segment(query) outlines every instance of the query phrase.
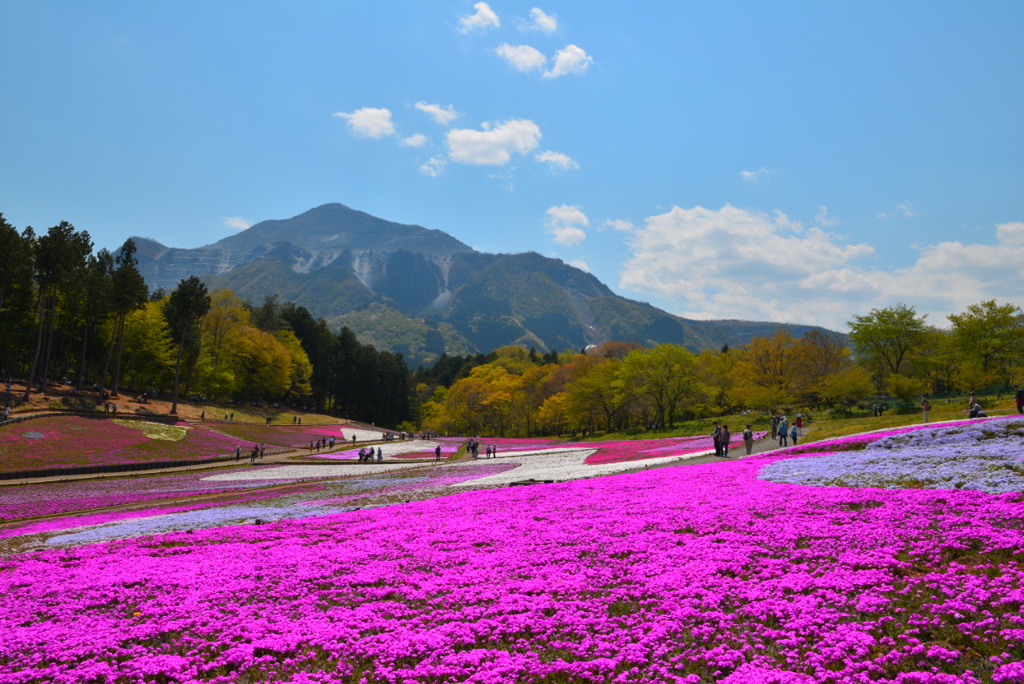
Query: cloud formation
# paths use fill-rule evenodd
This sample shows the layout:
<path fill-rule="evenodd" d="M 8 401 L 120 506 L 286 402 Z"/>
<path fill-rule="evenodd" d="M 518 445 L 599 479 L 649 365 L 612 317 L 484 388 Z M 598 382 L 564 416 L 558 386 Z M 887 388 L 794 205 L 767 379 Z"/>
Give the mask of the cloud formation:
<path fill-rule="evenodd" d="M 553 168 L 560 170 L 579 170 L 579 164 L 567 155 L 549 150 L 546 150 L 535 155 L 534 159 L 539 162 L 546 163 Z"/>
<path fill-rule="evenodd" d="M 475 13 L 461 17 L 459 21 L 459 31 L 464 34 L 480 30 L 485 30 L 489 28 L 496 28 L 500 27 L 500 22 L 497 15 L 486 2 L 478 2 L 474 5 Z"/>
<path fill-rule="evenodd" d="M 831 227 L 838 224 L 839 220 L 828 215 L 828 208 L 825 206 L 817 206 L 818 211 L 815 217 L 815 222 L 824 227 Z"/>
<path fill-rule="evenodd" d="M 243 230 L 247 229 L 253 225 L 253 222 L 247 219 L 240 217 L 222 217 L 223 225 L 226 227 L 237 230 Z"/>
<path fill-rule="evenodd" d="M 453 121 L 460 116 L 451 104 L 444 106 L 437 104 L 431 104 L 421 101 L 414 104 L 415 108 L 425 113 L 433 119 L 436 123 L 447 126 Z"/>
<path fill-rule="evenodd" d="M 995 227 L 995 245 L 946 242 L 921 248 L 914 265 L 886 272 L 862 262 L 876 251 L 868 244 L 844 244 L 839 238 L 817 227 L 806 228 L 777 211 L 770 215 L 726 205 L 719 210 L 673 207 L 670 211 L 650 217 L 626 238 L 631 254 L 619 276 L 622 289 L 647 294 L 669 303 L 673 313 L 703 319 L 733 318 L 818 324 L 844 331 L 851 315 L 900 302 L 914 303 L 920 313 L 931 313 L 930 322 L 942 326 L 948 313 L 962 310 L 969 304 L 991 298 L 1010 299 L 1016 297 L 1024 271 L 1024 222 L 1003 223 Z"/>
<path fill-rule="evenodd" d="M 440 157 L 434 156 L 419 167 L 419 172 L 430 177 L 436 177 L 442 173 L 446 165 L 446 161 Z"/>
<path fill-rule="evenodd" d="M 392 121 L 390 109 L 382 108 L 373 108 L 365 107 L 350 113 L 342 112 L 336 112 L 332 116 L 345 119 L 352 134 L 363 137 L 378 139 L 395 134 L 395 127 Z"/>
<path fill-rule="evenodd" d="M 554 65 L 551 70 L 544 73 L 545 78 L 555 78 L 571 74 L 580 74 L 585 73 L 593 62 L 593 58 L 582 49 L 573 43 L 560 50 L 556 51 L 554 58 Z"/>
<path fill-rule="evenodd" d="M 743 180 L 750 181 L 755 181 L 764 179 L 771 175 L 772 172 L 763 166 L 756 170 L 746 170 L 740 171 L 740 175 Z"/>
<path fill-rule="evenodd" d="M 545 66 L 547 59 L 541 52 L 529 45 L 511 45 L 506 43 L 496 48 L 495 52 L 517 71 L 526 72 L 536 70 L 541 70 Z"/>
<path fill-rule="evenodd" d="M 503 165 L 509 162 L 514 154 L 525 155 L 538 147 L 541 134 L 539 127 L 532 120 L 512 120 L 497 124 L 484 124 L 482 130 L 466 129 L 453 129 L 448 132 L 447 139 L 449 158 L 456 162 L 479 165 Z"/>
<path fill-rule="evenodd" d="M 528 28 L 549 34 L 554 33 L 557 29 L 557 15 L 549 15 L 539 8 L 531 8 L 530 15 L 532 21 Z"/>
<path fill-rule="evenodd" d="M 589 218 L 585 215 L 580 206 L 568 205 L 551 206 L 546 212 L 547 216 L 545 222 L 556 243 L 567 246 L 571 246 L 583 242 L 586 238 L 586 234 L 581 226 L 589 226 Z"/>
<path fill-rule="evenodd" d="M 411 147 L 421 147 L 426 144 L 428 138 L 423 134 L 415 134 L 405 138 L 400 141 L 400 145 Z"/>

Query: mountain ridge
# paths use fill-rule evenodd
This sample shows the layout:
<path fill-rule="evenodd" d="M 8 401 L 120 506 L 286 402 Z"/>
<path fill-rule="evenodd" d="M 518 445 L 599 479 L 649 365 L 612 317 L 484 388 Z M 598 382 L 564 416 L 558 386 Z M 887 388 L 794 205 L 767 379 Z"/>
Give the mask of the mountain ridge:
<path fill-rule="evenodd" d="M 766 334 L 782 326 L 798 337 L 816 327 L 765 322 L 699 321 L 675 316 L 653 306 L 617 295 L 594 275 L 553 258 L 532 252 L 493 254 L 476 251 L 443 231 L 387 221 L 334 202 L 314 208 L 289 219 L 264 220 L 241 232 L 192 250 L 169 247 L 149 238 L 137 238 L 139 268 L 150 287 L 170 290 L 182 279 L 196 274 L 212 288 L 226 287 L 255 304 L 271 294 L 303 306 L 334 329 L 347 326 L 364 342 L 404 354 L 410 365 L 429 364 L 441 354 L 486 352 L 508 344 L 521 344 L 545 351 L 581 348 L 607 341 L 634 341 L 649 346 L 667 342 L 681 344 L 695 350 L 745 344 L 756 332 Z"/>

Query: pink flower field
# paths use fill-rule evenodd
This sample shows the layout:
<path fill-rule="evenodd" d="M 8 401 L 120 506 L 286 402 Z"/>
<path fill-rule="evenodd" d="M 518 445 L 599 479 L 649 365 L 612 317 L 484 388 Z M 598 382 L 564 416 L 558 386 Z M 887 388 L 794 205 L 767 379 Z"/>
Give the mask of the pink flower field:
<path fill-rule="evenodd" d="M 305 425 L 301 426 L 285 425 L 264 425 L 241 423 L 219 423 L 215 425 L 216 430 L 225 434 L 231 439 L 236 439 L 248 444 L 257 443 L 265 443 L 295 449 L 307 448 L 310 441 L 317 441 L 322 438 L 328 438 L 332 436 L 341 441 L 345 441 L 344 426 L 338 425 Z"/>
<path fill-rule="evenodd" d="M 422 501 L 301 519 L 163 534 L 5 556 L 0 563 L 0 683 L 271 682 L 289 683 L 724 682 L 729 684 L 833 682 L 927 684 L 1024 681 L 1024 501 L 1020 492 L 987 493 L 985 473 L 1016 465 L 1024 427 L 1006 419 L 985 424 L 872 434 L 865 450 L 837 451 L 844 440 L 735 460 L 543 485 L 465 492 Z M 821 463 L 828 463 L 843 484 L 825 483 Z M 901 467 L 909 463 L 920 471 L 910 487 Z M 871 487 L 849 484 L 870 477 Z"/>
<path fill-rule="evenodd" d="M 233 453 L 237 442 L 230 437 L 201 426 L 178 424 L 186 433 L 178 440 L 155 439 L 145 436 L 141 421 L 129 426 L 107 419 L 72 416 L 61 416 L 36 419 L 0 428 L 0 470 L 5 472 L 90 465 L 105 465 L 152 461 L 202 459 L 227 456 Z M 166 426 L 151 423 L 158 430 Z"/>

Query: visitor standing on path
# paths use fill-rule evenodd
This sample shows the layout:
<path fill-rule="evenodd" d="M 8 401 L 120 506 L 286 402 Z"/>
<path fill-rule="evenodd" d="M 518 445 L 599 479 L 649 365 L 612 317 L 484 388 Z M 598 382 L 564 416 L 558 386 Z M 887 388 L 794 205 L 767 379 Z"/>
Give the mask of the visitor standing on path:
<path fill-rule="evenodd" d="M 1024 414 L 1024 389 L 1020 388 L 1019 385 L 1014 385 L 1014 395 L 1016 407 L 1019 414 Z"/>
<path fill-rule="evenodd" d="M 749 423 L 746 428 L 742 434 L 745 447 L 746 455 L 751 455 L 754 443 L 753 436 L 753 432 Z"/>
<path fill-rule="evenodd" d="M 440 462 L 441 460 L 441 446 L 438 444 L 435 449 L 435 462 Z"/>
<path fill-rule="evenodd" d="M 722 455 L 721 451 L 722 451 L 720 443 L 721 428 L 717 422 L 713 422 L 713 429 L 711 435 L 714 447 L 715 454 L 716 458 Z"/>
<path fill-rule="evenodd" d="M 237 460 L 235 461 L 240 460 L 241 449 L 240 445 L 236 445 L 235 455 Z"/>
<path fill-rule="evenodd" d="M 792 441 L 792 445 L 797 446 L 799 433 L 795 423 L 790 432 L 790 436 Z"/>
<path fill-rule="evenodd" d="M 771 419 L 771 437 L 773 440 L 777 438 L 778 429 L 779 421 L 779 417 L 774 415 Z"/>
<path fill-rule="evenodd" d="M 923 419 L 926 425 L 929 421 L 929 413 L 932 407 L 926 397 L 922 396 L 921 403 L 921 407 L 923 414 Z"/>
<path fill-rule="evenodd" d="M 718 440 L 721 447 L 721 455 L 724 459 L 728 457 L 729 444 L 731 439 L 731 434 L 727 425 L 723 425 L 719 434 Z"/>
<path fill-rule="evenodd" d="M 787 438 L 788 424 L 784 415 L 780 419 L 778 426 L 778 432 L 779 446 L 783 447 L 787 446 Z"/>

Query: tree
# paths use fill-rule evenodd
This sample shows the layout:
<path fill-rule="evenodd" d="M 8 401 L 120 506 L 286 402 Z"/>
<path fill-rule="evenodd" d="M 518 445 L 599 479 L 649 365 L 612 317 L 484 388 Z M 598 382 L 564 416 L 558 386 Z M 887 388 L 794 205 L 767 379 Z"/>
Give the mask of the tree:
<path fill-rule="evenodd" d="M 650 350 L 640 349 L 630 351 L 623 360 L 619 376 L 623 385 L 630 393 L 648 398 L 652 402 L 658 424 L 673 426 L 677 409 L 684 398 L 695 396 L 698 390 L 698 382 L 696 356 L 684 347 L 672 344 L 662 344 Z"/>
<path fill-rule="evenodd" d="M 952 341 L 955 348 L 966 362 L 975 364 L 980 370 L 980 384 L 988 384 L 997 380 L 1004 384 L 1009 384 L 1015 366 L 1024 358 L 1024 316 L 1020 307 L 1009 303 L 1000 305 L 993 299 L 968 306 L 966 312 L 947 316 L 952 325 Z"/>
<path fill-rule="evenodd" d="M 906 376 L 899 374 L 891 374 L 886 382 L 886 391 L 891 395 L 899 399 L 904 406 L 910 406 L 927 391 L 927 385 L 923 380 Z"/>
<path fill-rule="evenodd" d="M 823 401 L 848 411 L 858 401 L 871 396 L 875 390 L 869 373 L 863 367 L 853 364 L 849 364 L 834 373 L 827 375 L 820 379 L 816 389 L 819 396 Z"/>
<path fill-rule="evenodd" d="M 171 414 L 177 414 L 178 394 L 182 354 L 188 340 L 194 340 L 193 346 L 198 348 L 198 323 L 211 307 L 211 300 L 206 287 L 198 277 L 192 275 L 190 278 L 181 280 L 168 299 L 164 307 L 165 316 L 172 330 L 177 331 L 178 347 L 175 368 Z"/>
<path fill-rule="evenodd" d="M 892 307 L 872 310 L 867 316 L 855 316 L 848 323 L 850 330 L 850 339 L 857 359 L 882 376 L 892 373 L 899 373 L 926 342 L 928 329 L 925 321 L 926 315 L 918 316 L 914 308 L 900 303 Z"/>
<path fill-rule="evenodd" d="M 743 348 L 735 352 L 739 357 L 732 371 L 737 390 L 737 394 L 745 405 L 756 409 L 773 410 L 792 401 L 794 395 L 795 385 L 793 371 L 796 343 L 789 331 L 780 328 L 770 337 L 755 337 Z"/>

